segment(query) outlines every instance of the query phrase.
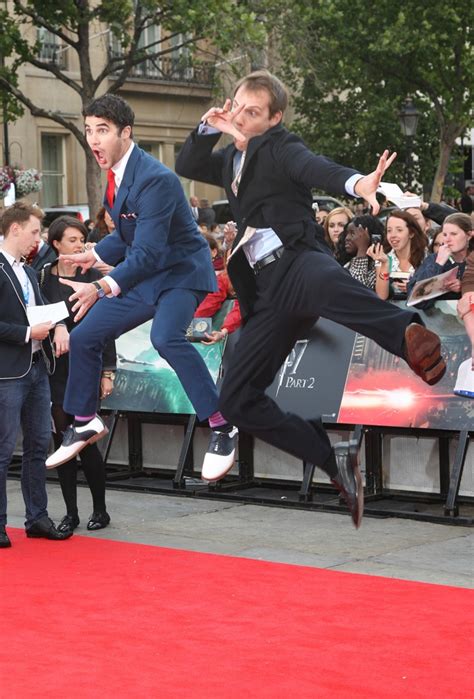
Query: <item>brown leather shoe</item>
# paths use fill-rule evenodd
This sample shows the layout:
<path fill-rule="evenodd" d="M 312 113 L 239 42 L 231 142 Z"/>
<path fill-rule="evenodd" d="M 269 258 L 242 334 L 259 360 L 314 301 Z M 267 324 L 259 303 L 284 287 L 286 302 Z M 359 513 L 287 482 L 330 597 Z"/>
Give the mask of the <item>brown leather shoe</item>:
<path fill-rule="evenodd" d="M 428 385 L 434 385 L 442 378 L 446 370 L 446 365 L 441 353 L 441 346 L 439 337 L 434 333 L 422 325 L 414 323 L 408 326 L 405 332 L 404 355 L 407 362 L 413 371 L 425 381 Z"/>

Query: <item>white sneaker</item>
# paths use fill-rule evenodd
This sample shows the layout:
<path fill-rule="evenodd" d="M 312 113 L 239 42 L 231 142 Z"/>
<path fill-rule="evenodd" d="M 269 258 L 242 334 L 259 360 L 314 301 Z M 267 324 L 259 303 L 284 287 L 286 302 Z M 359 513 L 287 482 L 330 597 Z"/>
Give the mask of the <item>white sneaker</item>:
<path fill-rule="evenodd" d="M 52 454 L 48 458 L 45 463 L 47 469 L 52 469 L 68 461 L 76 456 L 84 447 L 97 441 L 108 433 L 108 429 L 97 414 L 93 419 L 81 426 L 70 426 L 65 430 L 62 445 Z"/>
<path fill-rule="evenodd" d="M 230 471 L 234 464 L 238 434 L 238 430 L 235 426 L 229 433 L 212 430 L 208 449 L 204 458 L 201 475 L 202 480 L 213 482 L 222 478 Z"/>

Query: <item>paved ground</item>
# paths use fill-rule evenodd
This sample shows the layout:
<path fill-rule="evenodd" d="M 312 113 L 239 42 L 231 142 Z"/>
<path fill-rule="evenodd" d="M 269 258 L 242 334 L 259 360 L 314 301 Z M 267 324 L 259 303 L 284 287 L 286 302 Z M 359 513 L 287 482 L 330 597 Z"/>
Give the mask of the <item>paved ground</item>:
<path fill-rule="evenodd" d="M 181 497 L 109 490 L 108 495 L 108 508 L 112 518 L 111 526 L 99 532 L 89 533 L 85 527 L 91 508 L 89 491 L 81 486 L 79 493 L 81 524 L 76 533 L 82 535 L 204 552 L 210 552 L 258 559 L 466 587 L 472 587 L 474 579 L 474 530 L 465 527 L 441 525 L 395 518 L 381 519 L 365 518 L 359 531 L 355 531 L 347 515 L 295 510 Z M 23 528 L 23 506 L 19 481 L 11 480 L 8 484 L 8 512 L 10 526 Z M 65 513 L 59 485 L 48 484 L 50 516 L 58 522 Z"/>

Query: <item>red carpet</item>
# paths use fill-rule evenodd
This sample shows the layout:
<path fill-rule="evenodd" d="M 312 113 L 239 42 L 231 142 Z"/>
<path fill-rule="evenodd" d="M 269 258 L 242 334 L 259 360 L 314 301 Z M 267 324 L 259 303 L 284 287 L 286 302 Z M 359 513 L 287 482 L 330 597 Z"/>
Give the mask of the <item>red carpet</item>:
<path fill-rule="evenodd" d="M 122 699 L 185 697 L 193 699 L 236 698 L 371 698 L 471 699 L 474 695 L 472 680 L 472 591 L 463 589 L 183 551 L 75 536 L 64 544 L 24 538 L 23 532 L 9 529 L 14 547 L 0 552 L 0 699 Z"/>

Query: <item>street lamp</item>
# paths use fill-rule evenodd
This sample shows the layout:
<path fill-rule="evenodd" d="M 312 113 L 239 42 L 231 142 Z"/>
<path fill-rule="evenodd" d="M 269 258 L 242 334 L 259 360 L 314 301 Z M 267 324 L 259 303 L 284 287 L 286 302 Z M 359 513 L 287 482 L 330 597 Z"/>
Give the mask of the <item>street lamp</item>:
<path fill-rule="evenodd" d="M 418 120 L 420 115 L 413 102 L 412 98 L 408 95 L 402 106 L 398 115 L 399 117 L 402 135 L 406 137 L 407 143 L 406 166 L 406 172 L 407 188 L 410 189 L 412 184 L 412 177 L 411 173 L 412 167 L 412 160 L 413 140 L 417 130 Z"/>

